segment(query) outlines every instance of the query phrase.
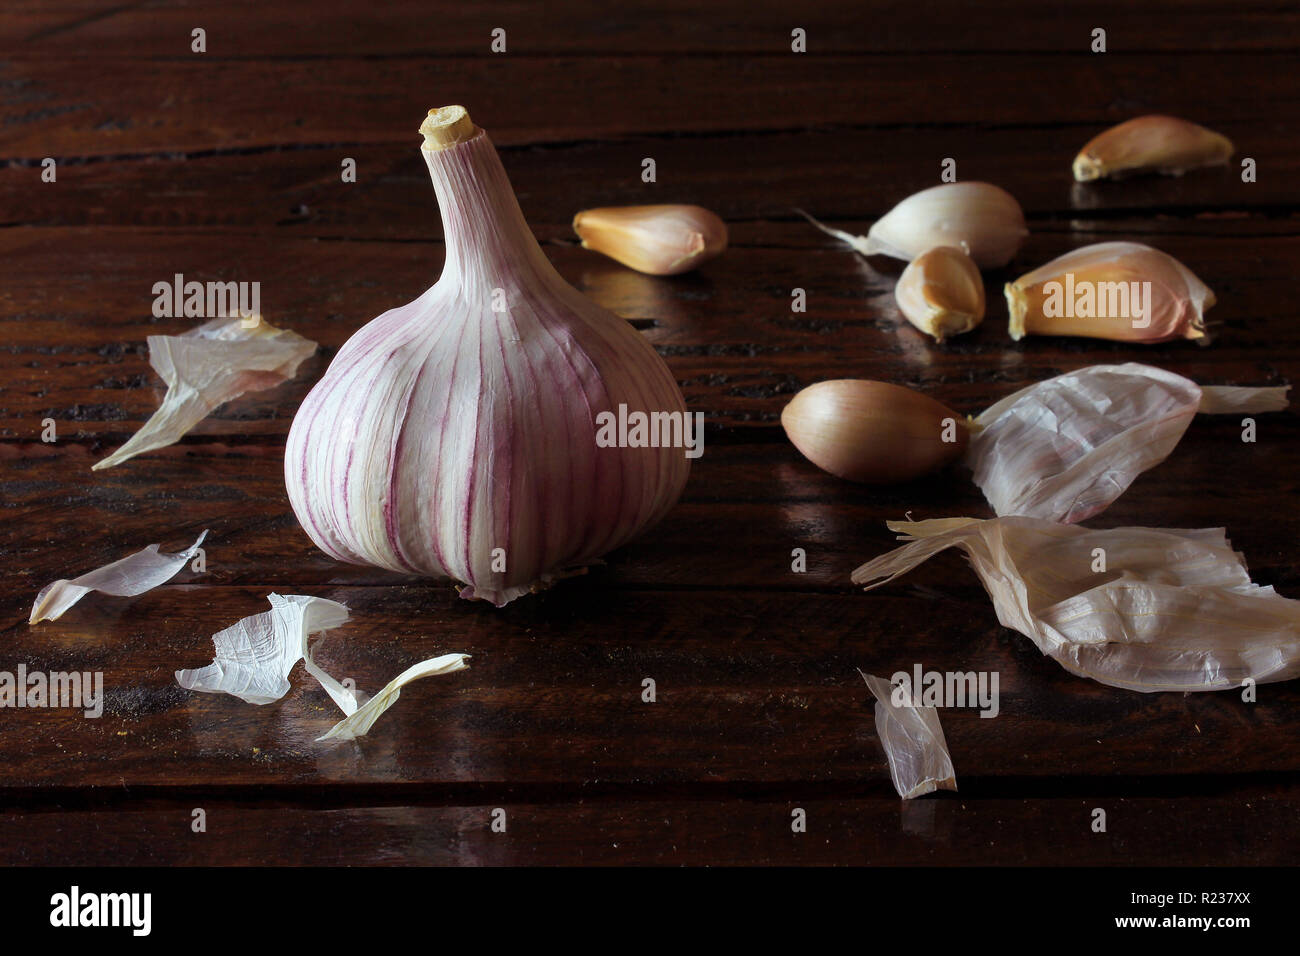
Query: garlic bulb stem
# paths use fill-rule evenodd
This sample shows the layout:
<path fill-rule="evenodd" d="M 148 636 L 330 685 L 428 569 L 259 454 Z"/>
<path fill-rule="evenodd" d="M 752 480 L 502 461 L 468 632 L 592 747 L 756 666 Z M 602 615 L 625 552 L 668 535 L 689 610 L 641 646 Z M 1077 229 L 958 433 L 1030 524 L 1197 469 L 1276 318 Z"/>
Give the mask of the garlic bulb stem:
<path fill-rule="evenodd" d="M 422 149 L 438 151 L 474 138 L 480 131 L 472 121 L 464 107 L 457 105 L 431 109 L 418 131 L 426 137 Z"/>
<path fill-rule="evenodd" d="M 470 138 L 436 148 L 422 147 L 421 152 L 429 171 L 444 223 L 446 256 L 442 277 L 477 295 L 489 290 L 502 289 L 507 303 L 514 292 L 538 282 L 562 282 L 531 233 L 491 141 L 480 129 Z"/>

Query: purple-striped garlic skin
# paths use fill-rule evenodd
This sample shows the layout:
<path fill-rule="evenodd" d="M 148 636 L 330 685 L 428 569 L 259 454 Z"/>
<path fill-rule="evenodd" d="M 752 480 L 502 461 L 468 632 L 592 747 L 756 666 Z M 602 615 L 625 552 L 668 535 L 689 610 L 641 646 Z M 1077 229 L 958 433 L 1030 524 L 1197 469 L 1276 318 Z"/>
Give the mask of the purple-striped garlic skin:
<path fill-rule="evenodd" d="M 636 329 L 583 296 L 555 272 L 528 228 L 488 135 L 482 133 L 445 149 L 422 149 L 443 215 L 447 259 L 440 279 L 420 297 L 369 322 L 347 341 L 295 416 L 285 451 L 286 484 L 293 509 L 315 544 L 337 560 L 463 582 L 462 596 L 502 604 L 587 565 L 658 522 L 679 499 L 690 463 L 678 447 L 599 447 L 596 415 L 619 410 L 686 414 L 684 399 L 666 364 Z"/>

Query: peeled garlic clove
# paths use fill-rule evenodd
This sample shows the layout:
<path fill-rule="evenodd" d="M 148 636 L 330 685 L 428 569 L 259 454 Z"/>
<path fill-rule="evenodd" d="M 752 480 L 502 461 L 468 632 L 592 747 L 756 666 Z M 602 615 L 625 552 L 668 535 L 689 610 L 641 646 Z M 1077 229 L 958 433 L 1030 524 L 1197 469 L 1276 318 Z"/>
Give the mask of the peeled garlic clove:
<path fill-rule="evenodd" d="M 1021 277 L 1004 288 L 1009 310 L 1009 333 L 1015 341 L 1027 334 L 1050 334 L 1149 343 L 1156 343 L 1178 338 L 1205 339 L 1204 311 L 1215 304 L 1214 293 L 1178 260 L 1152 247 L 1132 242 L 1107 242 L 1079 248 Z"/>
<path fill-rule="evenodd" d="M 1226 164 L 1234 152 L 1234 145 L 1226 137 L 1186 120 L 1160 115 L 1147 115 L 1117 125 L 1098 135 L 1083 148 L 1074 160 L 1073 170 L 1075 181 L 1082 182 L 1140 172 L 1158 172 L 1178 175 L 1190 169 Z"/>
<path fill-rule="evenodd" d="M 781 421 L 788 437 L 798 450 L 817 466 L 840 477 L 859 482 L 881 484 L 905 481 L 927 474 L 961 456 L 968 442 L 968 426 L 963 418 L 928 396 L 901 386 L 870 380 L 831 380 L 817 383 L 800 391 L 782 412 Z"/>
<path fill-rule="evenodd" d="M 338 560 L 463 582 L 462 596 L 503 604 L 570 574 L 628 542 L 664 516 L 683 491 L 691 459 L 702 451 L 702 413 L 690 414 L 670 369 L 639 331 L 579 293 L 557 274 L 528 228 L 492 142 L 459 106 L 429 112 L 422 151 L 442 213 L 447 256 L 441 277 L 419 297 L 370 321 L 344 344 L 293 420 L 285 451 L 286 486 L 294 512 L 317 547 Z"/>
<path fill-rule="evenodd" d="M 985 291 L 978 268 L 963 250 L 949 246 L 940 246 L 926 252 L 912 261 L 903 272 L 895 288 L 895 297 L 900 310 L 913 325 L 941 342 L 947 336 L 970 331 L 983 320 L 985 309 Z"/>
<path fill-rule="evenodd" d="M 686 272 L 721 254 L 727 247 L 728 235 L 725 223 L 709 210 L 693 205 L 668 204 L 639 206 L 597 208 L 578 212 L 573 221 L 574 230 L 582 240 L 583 247 L 602 253 L 635 270 L 652 275 L 674 275 Z"/>
<path fill-rule="evenodd" d="M 909 261 L 937 246 L 956 246 L 964 248 L 981 269 L 1003 267 L 1017 252 L 1028 233 L 1021 207 L 1009 193 L 992 184 L 980 182 L 962 182 L 939 185 L 914 194 L 899 203 L 871 227 L 867 236 L 857 236 L 825 226 L 803 213 L 820 229 L 846 242 L 864 256 L 881 254 Z"/>

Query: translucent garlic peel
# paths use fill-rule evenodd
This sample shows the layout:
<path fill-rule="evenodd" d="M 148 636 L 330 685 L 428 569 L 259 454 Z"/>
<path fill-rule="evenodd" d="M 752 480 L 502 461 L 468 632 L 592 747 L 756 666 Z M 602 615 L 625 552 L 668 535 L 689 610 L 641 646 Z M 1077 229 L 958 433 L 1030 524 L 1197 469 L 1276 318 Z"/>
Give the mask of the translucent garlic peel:
<path fill-rule="evenodd" d="M 56 620 L 88 593 L 95 591 L 118 597 L 133 597 L 159 586 L 174 577 L 197 553 L 208 532 L 204 530 L 192 546 L 181 552 L 166 554 L 159 553 L 159 544 L 151 544 L 147 548 L 70 580 L 62 579 L 47 585 L 39 592 L 29 616 L 29 624 L 35 624 L 43 620 Z"/>
<path fill-rule="evenodd" d="M 200 669 L 176 671 L 176 681 L 185 689 L 209 693 L 228 693 L 250 703 L 264 705 L 280 700 L 290 689 L 288 677 L 296 663 L 308 656 L 309 635 L 341 627 L 350 617 L 346 605 L 320 598 L 302 595 L 283 596 L 273 593 L 267 596 L 272 610 L 242 619 L 212 636 L 216 651 L 213 663 Z M 325 687 L 345 711 L 344 701 L 355 709 L 355 699 L 340 685 Z"/>
<path fill-rule="evenodd" d="M 985 311 L 985 291 L 978 267 L 961 248 L 942 246 L 927 251 L 910 262 L 895 287 L 895 296 L 899 309 L 912 325 L 941 342 L 949 336 L 970 331 L 983 320 Z"/>
<path fill-rule="evenodd" d="M 1138 691 L 1208 691 L 1237 688 L 1247 678 L 1261 684 L 1300 676 L 1300 603 L 1251 582 L 1242 555 L 1232 549 L 1223 529 L 1122 528 L 1097 530 L 1026 517 L 888 523 L 910 543 L 857 568 L 851 580 L 871 590 L 908 571 L 943 550 L 954 546 L 963 550 L 991 598 L 1000 623 L 1023 634 L 1070 672 L 1108 685 Z M 1098 554 L 1104 555 L 1105 571 L 1098 570 Z"/>
<path fill-rule="evenodd" d="M 349 715 L 316 740 L 321 741 L 333 739 L 350 740 L 365 735 L 382 714 L 398 700 L 402 687 L 414 680 L 451 673 L 466 668 L 469 654 L 455 653 L 423 661 L 409 668 L 391 681 L 380 691 L 360 707 L 345 712 Z"/>
<path fill-rule="evenodd" d="M 728 236 L 726 225 L 716 214 L 699 206 L 678 204 L 594 208 L 579 212 L 572 221 L 573 229 L 581 239 L 583 247 L 602 253 L 631 268 L 650 275 L 677 275 L 691 270 L 721 254 L 727 248 Z"/>
<path fill-rule="evenodd" d="M 1150 115 L 1135 118 L 1107 129 L 1084 146 L 1073 162 L 1073 177 L 1080 183 L 1107 177 L 1118 177 L 1143 172 L 1156 172 L 1179 175 L 1188 170 L 1227 163 L 1235 149 L 1229 139 L 1206 128 L 1182 119 L 1159 115 Z"/>
<path fill-rule="evenodd" d="M 681 447 L 599 447 L 597 417 L 620 412 L 686 417 L 684 398 L 665 363 L 636 329 L 583 296 L 556 273 L 527 227 L 488 134 L 479 132 L 444 148 L 423 148 L 444 220 L 446 263 L 440 280 L 412 303 L 380 315 L 348 340 L 295 416 L 285 454 L 286 484 L 294 511 L 317 547 L 338 560 L 464 582 L 463 595 L 500 605 L 576 571 L 634 538 L 665 515 L 682 493 L 690 465 Z"/>
<path fill-rule="evenodd" d="M 247 392 L 271 388 L 293 377 L 302 361 L 314 354 L 317 344 L 288 330 L 276 328 L 259 316 L 245 317 L 218 318 L 179 336 L 148 336 L 149 362 L 168 387 L 162 404 L 145 423 L 123 446 L 91 467 L 95 470 L 109 469 L 139 454 L 173 444 L 217 407 Z"/>
<path fill-rule="evenodd" d="M 1091 366 L 1031 385 L 1004 398 L 980 415 L 964 460 L 996 514 L 1028 516 L 1070 523 L 1081 522 L 1103 511 L 1142 473 L 1162 461 L 1176 446 L 1194 416 L 1199 413 L 1251 414 L 1285 409 L 1287 388 L 1201 387 L 1179 375 L 1137 362 L 1114 366 Z"/>
<path fill-rule="evenodd" d="M 345 714 L 345 718 L 316 740 L 353 740 L 366 734 L 399 697 L 401 687 L 413 680 L 450 673 L 465 668 L 469 654 L 449 654 L 415 664 L 389 683 L 372 699 L 343 685 L 314 662 L 309 636 L 340 627 L 350 619 L 347 605 L 317 597 L 301 595 L 282 596 L 274 593 L 267 596 L 272 610 L 245 618 L 212 636 L 216 652 L 213 663 L 201 669 L 176 671 L 177 682 L 184 688 L 201 692 L 230 694 L 252 704 L 265 705 L 282 699 L 290 689 L 289 676 L 299 659 Z"/>
<path fill-rule="evenodd" d="M 875 699 L 875 726 L 889 763 L 891 778 L 896 790 L 905 801 L 940 789 L 957 790 L 954 769 L 936 708 L 931 706 L 895 705 L 892 698 L 892 688 L 889 681 L 859 671 Z"/>
<path fill-rule="evenodd" d="M 1205 340 L 1204 312 L 1215 304 L 1215 294 L 1179 260 L 1147 245 L 1128 242 L 1109 242 L 1086 246 L 1064 255 L 1024 275 L 1004 287 L 1009 313 L 1008 331 L 1014 341 L 1030 333 L 1102 338 L 1111 340 L 1156 343 L 1178 338 Z M 1123 307 L 1135 291 L 1144 301 L 1141 316 L 1135 306 Z M 1093 304 L 1083 310 L 1075 305 L 1091 294 Z M 1149 298 L 1145 293 L 1143 283 L 1149 283 Z"/>
<path fill-rule="evenodd" d="M 800 210 L 814 225 L 848 244 L 861 254 L 867 256 L 880 254 L 909 261 L 938 246 L 962 247 L 981 269 L 1000 268 L 1012 259 L 1028 234 L 1022 209 L 1014 197 L 998 186 L 981 182 L 960 182 L 943 184 L 916 193 L 901 201 L 872 226 L 865 238 L 827 227 Z"/>

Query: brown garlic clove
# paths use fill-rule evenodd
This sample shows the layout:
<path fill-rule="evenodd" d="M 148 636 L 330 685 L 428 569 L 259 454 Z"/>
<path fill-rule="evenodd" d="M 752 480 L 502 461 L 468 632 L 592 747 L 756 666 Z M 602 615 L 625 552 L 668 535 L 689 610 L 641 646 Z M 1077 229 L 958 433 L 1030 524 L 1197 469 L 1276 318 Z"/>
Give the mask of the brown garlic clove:
<path fill-rule="evenodd" d="M 1027 334 L 1048 334 L 1147 343 L 1162 342 L 1177 338 L 1205 339 L 1204 311 L 1215 304 L 1214 293 L 1178 260 L 1152 247 L 1130 242 L 1109 242 L 1079 248 L 1021 277 L 1004 288 L 1008 306 L 1010 336 L 1017 341 Z"/>
<path fill-rule="evenodd" d="M 1227 163 L 1234 151 L 1234 145 L 1226 137 L 1186 120 L 1160 115 L 1147 115 L 1119 124 L 1098 135 L 1081 150 L 1073 164 L 1074 179 L 1080 182 L 1144 172 L 1157 172 L 1179 175 L 1188 170 Z"/>
<path fill-rule="evenodd" d="M 968 332 L 981 322 L 985 313 L 985 291 L 978 267 L 963 250 L 950 246 L 940 246 L 927 251 L 912 261 L 903 272 L 895 288 L 895 297 L 900 310 L 912 325 L 942 342 L 946 336 Z"/>
<path fill-rule="evenodd" d="M 781 420 L 788 437 L 798 450 L 815 465 L 839 477 L 864 483 L 885 484 L 911 480 L 930 473 L 961 456 L 968 443 L 970 424 L 961 416 L 926 395 L 901 386 L 871 380 L 831 380 L 818 383 L 801 390 L 783 410 Z"/>
<path fill-rule="evenodd" d="M 596 208 L 578 212 L 573 221 L 573 229 L 582 240 L 582 246 L 604 254 L 633 269 L 650 275 L 674 275 L 686 272 L 721 254 L 727 247 L 728 235 L 725 223 L 709 210 L 693 205 L 668 204 L 658 205 Z"/>

